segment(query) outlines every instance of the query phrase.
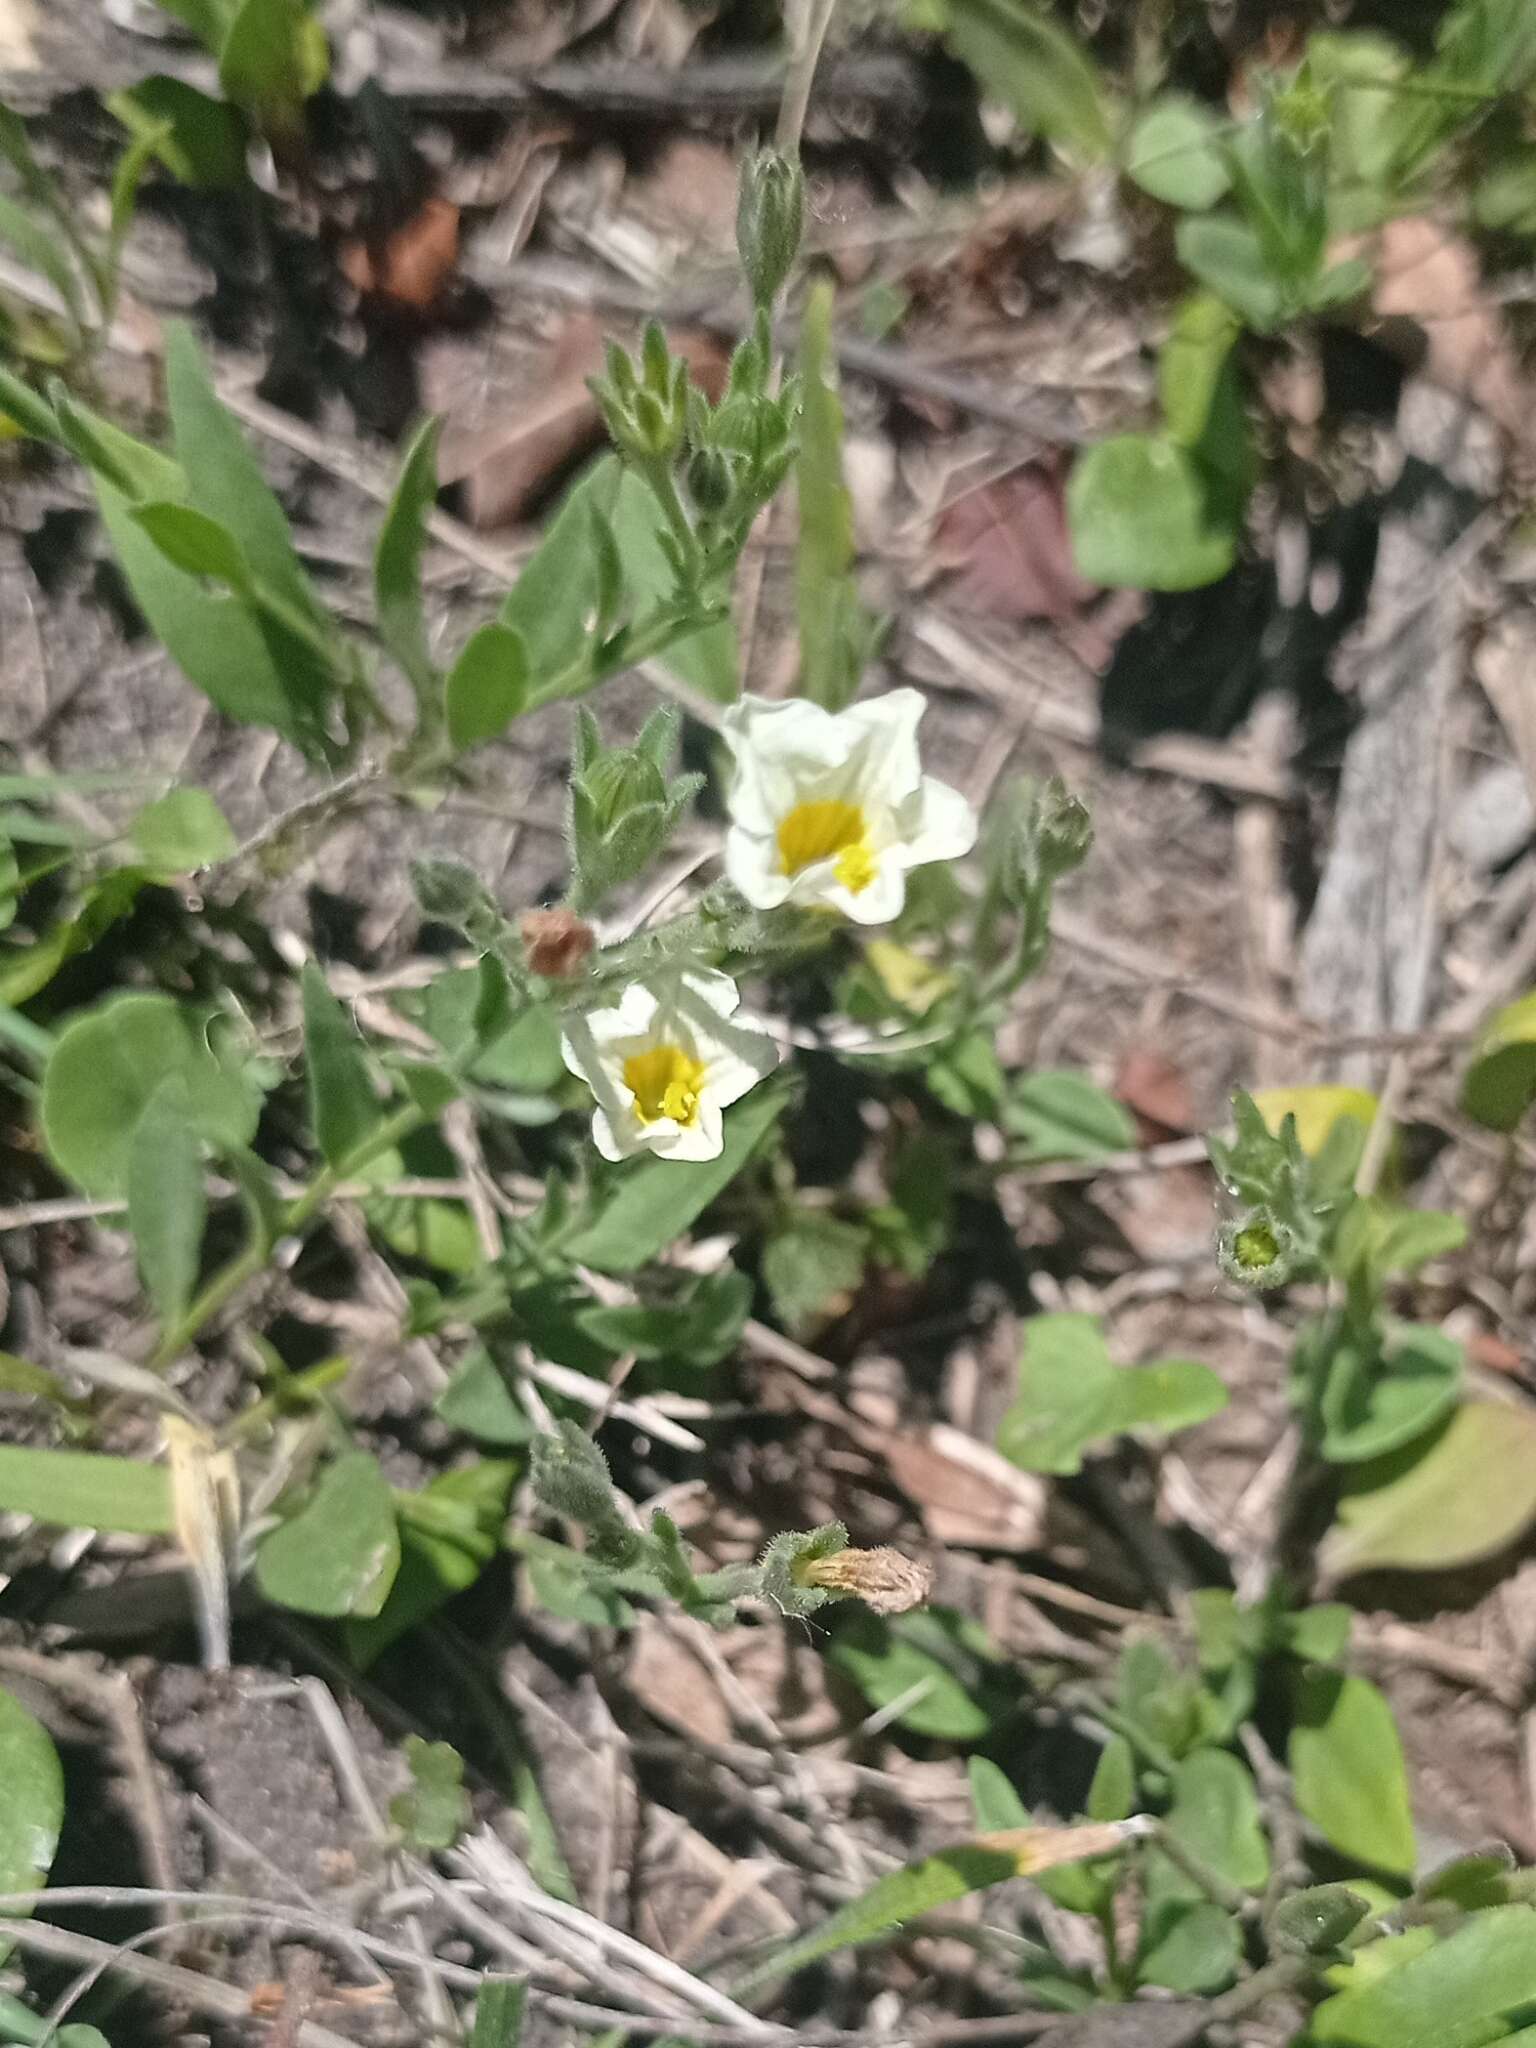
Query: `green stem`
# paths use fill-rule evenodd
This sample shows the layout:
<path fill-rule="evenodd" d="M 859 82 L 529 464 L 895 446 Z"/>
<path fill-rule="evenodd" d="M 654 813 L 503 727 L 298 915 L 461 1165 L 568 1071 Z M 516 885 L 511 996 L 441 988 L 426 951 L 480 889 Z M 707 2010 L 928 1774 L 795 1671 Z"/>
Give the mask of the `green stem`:
<path fill-rule="evenodd" d="M 682 552 L 685 566 L 684 580 L 689 591 L 695 591 L 702 580 L 705 566 L 703 553 L 691 519 L 678 493 L 670 462 L 659 460 L 643 465 L 643 473 L 671 528 Z"/>
<path fill-rule="evenodd" d="M 272 1243 L 263 1235 L 255 1235 L 244 1249 L 216 1273 L 176 1322 L 166 1329 L 147 1363 L 151 1371 L 164 1372 L 229 1300 L 267 1267 Z M 301 1233 L 339 1186 L 356 1176 L 383 1152 L 431 1119 L 412 1103 L 396 1110 L 342 1161 L 325 1167 L 285 1208 L 276 1238 Z"/>

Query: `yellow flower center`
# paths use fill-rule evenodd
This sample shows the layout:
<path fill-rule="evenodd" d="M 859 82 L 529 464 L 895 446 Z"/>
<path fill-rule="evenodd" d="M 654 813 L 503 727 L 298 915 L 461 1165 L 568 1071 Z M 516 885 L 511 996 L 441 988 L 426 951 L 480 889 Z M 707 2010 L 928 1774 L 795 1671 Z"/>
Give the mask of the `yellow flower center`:
<path fill-rule="evenodd" d="M 669 1117 L 684 1128 L 691 1128 L 697 1121 L 706 1066 L 675 1043 L 663 1043 L 627 1057 L 623 1067 L 623 1081 L 633 1095 L 635 1114 L 643 1124 Z"/>
<path fill-rule="evenodd" d="M 792 877 L 816 862 L 832 858 L 836 879 L 855 895 L 870 885 L 876 875 L 876 860 L 867 835 L 867 824 L 862 806 L 839 799 L 826 799 L 799 803 L 779 821 L 777 832 L 782 872 Z"/>

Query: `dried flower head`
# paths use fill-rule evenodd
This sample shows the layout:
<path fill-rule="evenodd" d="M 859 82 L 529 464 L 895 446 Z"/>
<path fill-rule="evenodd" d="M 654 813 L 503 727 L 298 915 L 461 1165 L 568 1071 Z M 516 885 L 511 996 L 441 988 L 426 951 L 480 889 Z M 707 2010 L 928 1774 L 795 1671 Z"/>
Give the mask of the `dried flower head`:
<path fill-rule="evenodd" d="M 934 1574 L 931 1565 L 910 1559 L 892 1547 L 869 1549 L 846 1548 L 826 1556 L 806 1558 L 794 1573 L 802 1584 L 838 1594 L 857 1597 L 878 1614 L 900 1614 L 923 1604 L 931 1594 Z"/>
<path fill-rule="evenodd" d="M 551 980 L 570 980 L 578 975 L 594 949 L 595 933 L 591 926 L 568 908 L 530 910 L 521 917 L 519 929 L 530 971 Z"/>

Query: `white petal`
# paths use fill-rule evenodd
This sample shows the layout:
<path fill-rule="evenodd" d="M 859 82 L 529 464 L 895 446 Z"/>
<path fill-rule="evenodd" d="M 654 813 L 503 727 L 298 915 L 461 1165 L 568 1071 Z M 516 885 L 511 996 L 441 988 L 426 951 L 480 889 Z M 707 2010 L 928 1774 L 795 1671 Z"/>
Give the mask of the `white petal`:
<path fill-rule="evenodd" d="M 659 1005 L 658 996 L 648 987 L 635 982 L 625 988 L 616 1005 L 587 1012 L 585 1020 L 595 1044 L 603 1047 L 621 1039 L 643 1036 L 651 1030 Z"/>
<path fill-rule="evenodd" d="M 683 988 L 706 1004 L 710 1010 L 720 1016 L 729 1017 L 738 1009 L 741 1000 L 739 988 L 729 975 L 713 970 L 695 969 L 682 976 Z"/>
<path fill-rule="evenodd" d="M 733 754 L 735 772 L 727 796 L 727 807 L 734 824 L 772 839 L 779 821 L 799 801 L 805 788 L 824 784 L 829 775 L 845 765 L 862 735 L 837 717 L 801 698 L 775 702 L 750 697 L 741 699 L 726 712 L 722 727 Z"/>
<path fill-rule="evenodd" d="M 960 792 L 931 777 L 923 777 L 915 803 L 904 806 L 900 823 L 904 845 L 901 856 L 904 865 L 913 866 L 937 860 L 960 858 L 973 848 L 979 831 L 976 810 Z"/>
<path fill-rule="evenodd" d="M 917 790 L 921 774 L 916 730 L 927 705 L 920 691 L 904 686 L 846 709 L 838 721 L 856 741 L 858 793 L 867 800 L 881 800 L 894 805 Z"/>
<path fill-rule="evenodd" d="M 766 836 L 734 824 L 727 832 L 724 847 L 724 863 L 728 879 L 750 905 L 760 908 L 775 908 L 789 900 L 792 889 L 791 878 L 783 874 L 776 839 L 771 833 Z"/>
<path fill-rule="evenodd" d="M 635 1132 L 620 1133 L 603 1109 L 597 1109 L 592 1120 L 592 1136 L 597 1150 L 604 1159 L 617 1162 L 643 1149 Z"/>
<path fill-rule="evenodd" d="M 823 899 L 853 922 L 862 925 L 876 925 L 890 922 L 899 916 L 904 906 L 906 891 L 904 865 L 899 856 L 901 849 L 892 847 L 881 857 L 874 877 L 862 890 L 855 892 L 836 882 Z"/>
<path fill-rule="evenodd" d="M 724 1109 L 742 1097 L 779 1064 L 780 1052 L 777 1043 L 769 1035 L 742 1027 L 729 1042 L 712 1051 L 707 1070 L 707 1100 Z"/>

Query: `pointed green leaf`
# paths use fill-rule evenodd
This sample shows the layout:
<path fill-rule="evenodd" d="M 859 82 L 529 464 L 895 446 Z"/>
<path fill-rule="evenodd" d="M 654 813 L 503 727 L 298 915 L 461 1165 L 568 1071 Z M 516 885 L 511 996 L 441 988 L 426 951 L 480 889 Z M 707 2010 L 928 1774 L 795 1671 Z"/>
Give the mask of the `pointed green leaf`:
<path fill-rule="evenodd" d="M 0 1445 L 0 1510 L 26 1514 L 49 1525 L 68 1528 L 91 1527 L 135 1534 L 170 1535 L 175 1526 L 169 1478 L 166 1468 L 110 1455 Z"/>
<path fill-rule="evenodd" d="M 461 650 L 447 678 L 444 690 L 448 737 L 455 750 L 462 751 L 500 737 L 510 723 L 527 707 L 530 691 L 528 656 L 519 633 L 497 620 L 477 628 Z"/>
<path fill-rule="evenodd" d="M 128 1222 L 135 1241 L 141 1278 L 163 1324 L 173 1325 L 184 1312 L 197 1280 L 207 1208 L 201 1145 L 193 1119 L 191 1100 L 183 1075 L 172 1074 L 155 1090 L 135 1128 L 129 1149 L 127 1178 Z"/>
<path fill-rule="evenodd" d="M 250 595 L 251 576 L 240 548 L 226 527 L 191 506 L 165 501 L 152 501 L 132 506 L 132 515 L 172 565 L 192 575 L 216 581 L 241 595 Z"/>
<path fill-rule="evenodd" d="M 342 1168 L 382 1121 L 384 1107 L 372 1083 L 361 1041 L 349 1013 L 327 987 L 320 965 L 312 960 L 305 963 L 302 986 L 306 1065 L 312 1123 L 317 1145 L 329 1165 Z"/>
<path fill-rule="evenodd" d="M 1388 1702 L 1370 1681 L 1318 1667 L 1306 1670 L 1299 1681 L 1289 1749 L 1297 1808 L 1338 1852 L 1356 1861 L 1396 1875 L 1412 1873 L 1416 1852 L 1405 1765 L 1399 1737 Z"/>
<path fill-rule="evenodd" d="M 426 524 L 437 495 L 436 454 L 441 422 L 434 418 L 426 420 L 411 439 L 377 540 L 374 563 L 375 612 L 380 638 L 412 685 L 421 706 L 427 706 L 437 685 L 437 671 L 428 646 L 421 587 L 421 565 L 426 536 Z"/>
<path fill-rule="evenodd" d="M 58 1755 L 47 1731 L 10 1693 L 0 1689 L 0 1892 L 19 1893 L 43 1887 L 53 1860 L 64 1817 L 64 1781 Z M 0 1959 L 11 1947 L 0 1934 Z"/>
<path fill-rule="evenodd" d="M 174 874 L 191 873 L 228 857 L 237 848 L 234 834 L 214 799 L 204 790 L 192 785 L 173 789 L 144 807 L 130 823 L 129 834 L 148 866 Z"/>

